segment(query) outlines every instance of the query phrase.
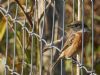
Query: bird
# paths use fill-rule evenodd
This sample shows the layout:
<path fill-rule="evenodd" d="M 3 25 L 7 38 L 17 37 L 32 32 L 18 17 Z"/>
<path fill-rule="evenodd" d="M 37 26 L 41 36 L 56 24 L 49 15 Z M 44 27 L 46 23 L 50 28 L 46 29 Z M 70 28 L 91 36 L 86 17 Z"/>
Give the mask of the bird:
<path fill-rule="evenodd" d="M 53 70 L 53 69 L 59 61 L 59 60 L 65 58 L 63 57 L 67 58 L 70 58 L 74 56 L 79 53 L 82 48 L 82 31 L 84 31 L 84 40 L 83 38 L 84 42 L 84 46 L 86 46 L 87 42 L 88 44 L 90 34 L 90 30 L 86 24 L 84 22 L 84 30 L 82 30 L 82 22 L 80 21 L 76 21 L 66 26 L 65 29 L 65 30 L 69 31 L 67 32 L 68 34 L 67 35 L 67 39 L 65 43 L 64 44 L 63 48 L 62 48 L 60 53 L 55 63 L 52 65 L 51 70 Z"/>

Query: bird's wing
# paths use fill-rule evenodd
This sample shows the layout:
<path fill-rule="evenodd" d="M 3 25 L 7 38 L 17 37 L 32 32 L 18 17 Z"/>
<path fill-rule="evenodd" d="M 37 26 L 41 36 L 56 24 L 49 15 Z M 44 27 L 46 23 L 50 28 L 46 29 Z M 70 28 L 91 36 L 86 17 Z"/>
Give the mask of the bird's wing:
<path fill-rule="evenodd" d="M 67 47 L 71 45 L 75 36 L 74 33 L 71 33 L 67 38 L 66 42 L 65 42 L 61 52 L 63 52 Z"/>
<path fill-rule="evenodd" d="M 74 34 L 70 34 L 72 35 L 68 36 L 68 38 L 64 45 L 60 54 L 53 66 L 51 68 L 52 71 L 54 68 L 60 60 L 61 59 L 64 57 L 64 50 L 66 50 L 66 48 L 71 45 L 73 40 L 75 36 Z M 71 47 L 69 47 L 69 48 L 70 48 Z"/>

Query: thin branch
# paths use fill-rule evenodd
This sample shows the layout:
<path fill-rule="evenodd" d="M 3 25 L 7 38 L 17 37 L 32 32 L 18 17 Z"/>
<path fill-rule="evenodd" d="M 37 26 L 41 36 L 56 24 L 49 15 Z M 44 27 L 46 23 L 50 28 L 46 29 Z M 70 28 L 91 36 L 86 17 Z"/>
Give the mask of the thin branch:
<path fill-rule="evenodd" d="M 28 21 L 30 25 L 31 28 L 33 25 L 32 20 L 31 22 L 31 17 L 29 16 L 27 12 L 24 11 L 24 9 L 18 0 L 15 0 L 16 2 L 22 10 Z"/>

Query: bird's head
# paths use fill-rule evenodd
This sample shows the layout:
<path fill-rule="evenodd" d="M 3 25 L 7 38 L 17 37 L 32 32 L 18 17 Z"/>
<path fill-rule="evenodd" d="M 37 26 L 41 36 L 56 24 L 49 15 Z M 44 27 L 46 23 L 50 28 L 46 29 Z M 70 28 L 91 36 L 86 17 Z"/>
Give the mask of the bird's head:
<path fill-rule="evenodd" d="M 72 23 L 68 25 L 67 24 L 67 28 L 71 28 L 75 31 L 78 32 L 76 31 L 81 32 L 83 31 L 82 28 L 82 22 L 80 21 L 76 21 Z M 84 32 L 90 32 L 90 30 L 86 24 L 84 22 Z"/>

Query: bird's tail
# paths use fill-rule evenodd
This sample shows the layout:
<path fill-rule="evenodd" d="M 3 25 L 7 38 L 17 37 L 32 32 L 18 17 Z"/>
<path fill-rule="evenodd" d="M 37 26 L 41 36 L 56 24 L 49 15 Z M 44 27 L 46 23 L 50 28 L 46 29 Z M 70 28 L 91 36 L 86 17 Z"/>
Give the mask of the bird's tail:
<path fill-rule="evenodd" d="M 54 71 L 53 70 L 58 63 L 60 61 L 61 57 L 58 57 L 58 59 L 56 61 L 51 67 L 50 71 Z"/>

